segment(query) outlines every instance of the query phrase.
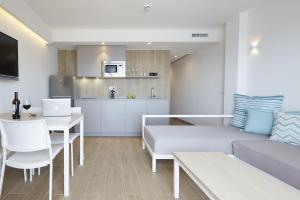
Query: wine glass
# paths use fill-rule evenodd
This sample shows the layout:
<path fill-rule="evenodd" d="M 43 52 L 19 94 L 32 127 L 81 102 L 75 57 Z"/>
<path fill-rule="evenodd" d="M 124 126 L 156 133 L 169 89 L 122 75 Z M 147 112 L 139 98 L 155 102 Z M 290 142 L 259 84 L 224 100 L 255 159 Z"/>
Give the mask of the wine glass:
<path fill-rule="evenodd" d="M 23 103 L 23 107 L 26 111 L 27 112 L 31 107 L 31 100 L 29 99 L 25 99 Z M 29 113 L 27 115 L 29 118 Z"/>

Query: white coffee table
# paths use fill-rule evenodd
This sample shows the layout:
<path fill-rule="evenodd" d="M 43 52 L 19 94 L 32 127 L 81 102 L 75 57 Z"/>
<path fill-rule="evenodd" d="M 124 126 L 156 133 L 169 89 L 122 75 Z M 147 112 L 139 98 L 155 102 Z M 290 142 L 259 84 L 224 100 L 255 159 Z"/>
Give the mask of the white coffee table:
<path fill-rule="evenodd" d="M 300 200 L 300 191 L 293 187 L 250 165 L 240 160 L 228 156 L 222 153 L 183 153 L 179 152 L 174 154 L 174 197 L 179 199 L 179 172 L 181 167 L 209 198 L 213 200 Z"/>

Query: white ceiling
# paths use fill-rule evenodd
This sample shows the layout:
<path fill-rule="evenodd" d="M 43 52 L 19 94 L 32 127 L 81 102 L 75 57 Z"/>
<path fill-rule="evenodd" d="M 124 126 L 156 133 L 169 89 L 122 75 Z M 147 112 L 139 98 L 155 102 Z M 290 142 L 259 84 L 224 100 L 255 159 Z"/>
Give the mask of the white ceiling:
<path fill-rule="evenodd" d="M 70 28 L 83 29 L 87 28 L 108 29 L 195 29 L 220 28 L 224 26 L 225 20 L 263 0 L 46 0 L 23 0 L 53 29 L 63 29 Z M 138 43 L 112 43 L 108 45 L 126 45 L 128 49 L 149 49 L 153 50 L 157 49 L 166 50 L 170 50 L 172 55 L 171 60 L 173 61 L 187 54 L 192 54 L 198 51 L 204 47 L 211 44 L 201 42 L 195 43 L 153 43 L 147 46 L 147 41 Z M 72 48 L 82 43 L 78 42 L 70 43 L 63 42 L 53 44 L 61 49 Z M 148 3 L 152 5 L 152 9 L 148 12 L 144 12 L 144 5 Z M 99 45 L 103 41 L 99 41 Z M 94 42 L 92 45 L 98 44 Z"/>
<path fill-rule="evenodd" d="M 102 28 L 100 29 L 116 28 L 120 29 L 125 28 L 152 29 L 166 29 L 207 28 L 214 28 L 222 26 L 227 18 L 238 13 L 238 12 L 248 8 L 253 4 L 263 0 L 46 0 L 25 0 L 32 9 L 48 24 L 53 28 Z M 146 3 L 152 4 L 152 8 L 149 12 L 145 12 L 143 8 Z"/>

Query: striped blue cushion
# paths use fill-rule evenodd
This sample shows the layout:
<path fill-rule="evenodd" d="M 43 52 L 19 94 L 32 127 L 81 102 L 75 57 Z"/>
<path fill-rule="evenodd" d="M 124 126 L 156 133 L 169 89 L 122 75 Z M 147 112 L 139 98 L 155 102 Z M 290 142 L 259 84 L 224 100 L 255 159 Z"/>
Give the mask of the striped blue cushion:
<path fill-rule="evenodd" d="M 276 115 L 275 121 L 272 132 L 271 140 L 282 142 L 294 145 L 300 145 L 300 113 L 287 113 L 277 112 Z"/>
<path fill-rule="evenodd" d="M 235 94 L 234 97 L 235 101 L 234 108 L 234 116 L 231 122 L 231 126 L 232 125 L 239 128 L 244 129 L 246 120 L 247 112 L 245 112 L 249 109 L 254 109 L 254 110 L 270 112 L 279 111 L 282 105 L 284 96 L 280 95 L 276 96 L 249 96 L 237 94 Z"/>

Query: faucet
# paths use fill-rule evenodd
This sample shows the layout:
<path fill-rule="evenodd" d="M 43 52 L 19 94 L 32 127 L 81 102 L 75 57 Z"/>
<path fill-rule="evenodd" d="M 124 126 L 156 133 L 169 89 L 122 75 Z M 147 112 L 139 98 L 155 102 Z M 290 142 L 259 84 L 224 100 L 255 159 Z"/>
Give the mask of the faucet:
<path fill-rule="evenodd" d="M 151 90 L 151 99 L 154 99 L 156 96 L 154 92 L 154 87 L 152 87 Z"/>

